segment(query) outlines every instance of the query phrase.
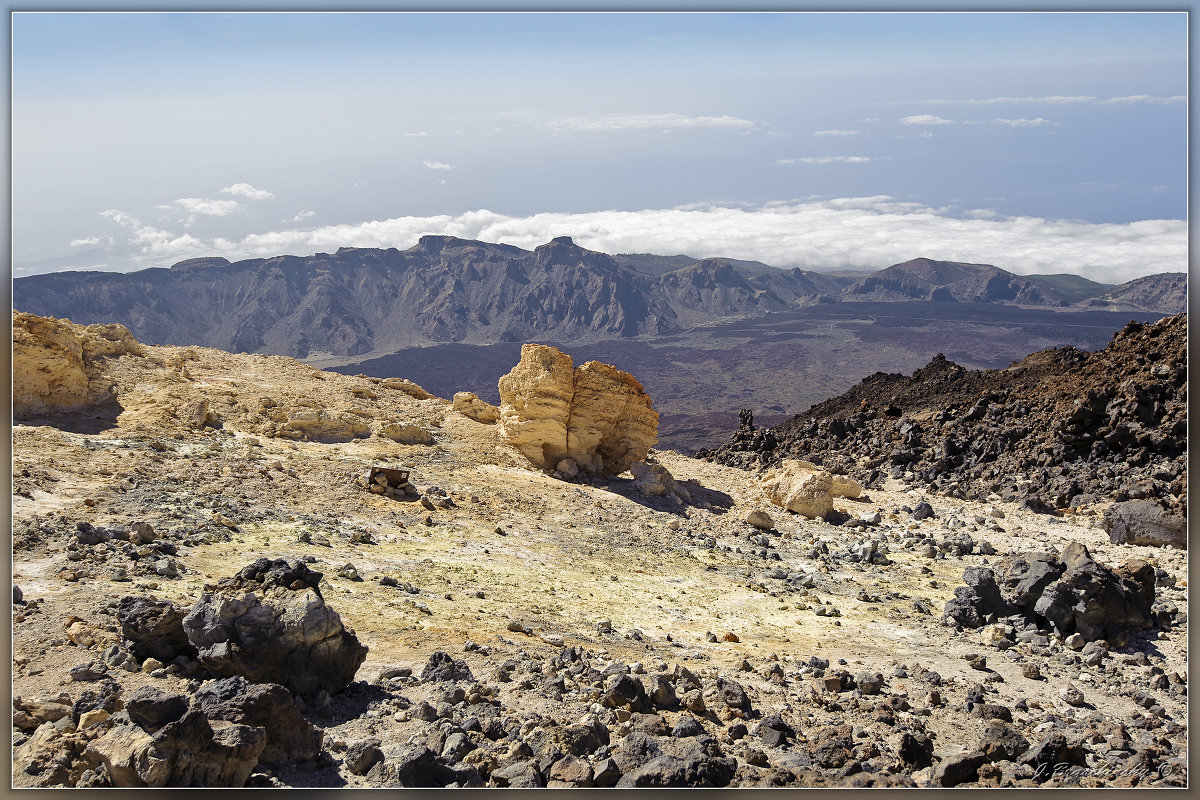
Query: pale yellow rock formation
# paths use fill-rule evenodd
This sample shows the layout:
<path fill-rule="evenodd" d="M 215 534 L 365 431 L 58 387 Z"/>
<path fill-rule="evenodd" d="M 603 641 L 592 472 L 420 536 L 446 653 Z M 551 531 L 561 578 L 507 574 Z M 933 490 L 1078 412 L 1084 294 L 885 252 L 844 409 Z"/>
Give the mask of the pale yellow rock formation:
<path fill-rule="evenodd" d="M 380 383 L 380 386 L 385 389 L 391 389 L 400 391 L 415 399 L 421 400 L 432 399 L 436 399 L 434 395 L 425 390 L 417 384 L 407 379 L 401 378 L 387 378 Z"/>
<path fill-rule="evenodd" d="M 763 530 L 770 530 L 774 529 L 774 523 L 771 517 L 767 513 L 760 510 L 752 510 L 745 517 L 746 522 L 756 528 Z"/>
<path fill-rule="evenodd" d="M 552 347 L 526 343 L 522 348 L 520 362 L 500 380 L 498 384 L 501 398 L 499 427 L 502 439 L 540 468 L 550 468 L 567 456 L 567 421 L 570 417 L 573 394 L 573 371 L 571 358 Z"/>
<path fill-rule="evenodd" d="M 833 486 L 833 476 L 828 472 L 817 468 L 809 462 L 787 459 L 776 468 L 767 471 L 760 478 L 762 487 L 772 503 L 809 518 L 823 518 L 832 510 Z"/>
<path fill-rule="evenodd" d="M 388 423 L 376 426 L 375 435 L 403 444 L 428 445 L 434 444 L 434 439 L 431 433 L 417 425 L 410 423 Z"/>
<path fill-rule="evenodd" d="M 481 399 L 472 392 L 457 392 L 453 398 L 453 409 L 463 415 L 478 422 L 489 424 L 497 422 L 501 416 L 499 408 Z"/>
<path fill-rule="evenodd" d="M 846 497 L 852 499 L 858 498 L 862 493 L 862 487 L 860 483 L 846 476 L 845 475 L 832 475 L 831 492 L 836 497 Z"/>
<path fill-rule="evenodd" d="M 589 361 L 574 370 L 574 394 L 567 429 L 567 451 L 582 471 L 600 474 L 620 474 L 645 458 L 650 448 L 657 440 L 658 413 L 653 410 L 651 399 L 642 386 L 631 374 L 597 361 Z"/>
<path fill-rule="evenodd" d="M 114 397 L 111 383 L 103 380 L 100 361 L 127 354 L 142 355 L 142 349 L 126 328 L 120 325 L 92 325 L 85 328 L 66 321 L 13 311 L 13 413 L 18 420 L 40 414 L 79 410 L 111 401 Z"/>
<path fill-rule="evenodd" d="M 370 436 L 370 424 L 361 417 L 345 413 L 340 413 L 324 409 L 301 408 L 291 411 L 277 434 L 281 437 L 325 441 L 345 441 L 356 438 L 366 438 Z"/>
<path fill-rule="evenodd" d="M 620 474 L 644 458 L 657 439 L 658 415 L 643 387 L 631 374 L 593 360 L 573 369 L 571 358 L 552 346 L 527 344 L 522 347 L 521 361 L 499 381 L 501 400 L 499 425 L 501 438 L 539 468 L 554 469 L 564 458 L 573 460 L 580 471 L 596 474 Z"/>

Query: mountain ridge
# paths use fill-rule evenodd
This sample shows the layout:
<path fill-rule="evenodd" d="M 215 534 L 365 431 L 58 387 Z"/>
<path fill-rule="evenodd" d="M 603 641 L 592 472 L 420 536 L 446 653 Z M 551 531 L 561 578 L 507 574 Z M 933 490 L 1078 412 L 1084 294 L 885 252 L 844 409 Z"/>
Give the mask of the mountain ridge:
<path fill-rule="evenodd" d="M 1074 305 L 1050 286 L 993 266 L 917 258 L 858 279 L 799 269 L 781 269 L 735 259 L 709 258 L 682 263 L 686 256 L 611 255 L 582 248 L 565 235 L 528 251 L 512 245 L 429 235 L 407 250 L 347 247 L 306 256 L 283 255 L 230 262 L 222 257 L 197 258 L 132 273 L 60 272 L 14 279 L 14 309 L 85 323 L 118 321 L 145 342 L 167 344 L 200 344 L 237 352 L 262 352 L 298 357 L 370 358 L 408 347 L 440 343 L 487 344 L 531 339 L 578 342 L 660 335 L 722 320 L 755 317 L 821 303 L 925 300 L 1064 308 Z M 1177 311 L 1186 301 L 1186 276 L 1166 273 L 1127 290 L 1095 284 L 1107 294 L 1078 300 L 1111 310 Z"/>

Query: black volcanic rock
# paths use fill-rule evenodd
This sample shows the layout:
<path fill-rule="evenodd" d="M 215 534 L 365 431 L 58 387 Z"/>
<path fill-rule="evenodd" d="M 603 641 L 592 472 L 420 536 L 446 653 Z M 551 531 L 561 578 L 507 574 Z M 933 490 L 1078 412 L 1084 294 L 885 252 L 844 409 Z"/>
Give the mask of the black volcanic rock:
<path fill-rule="evenodd" d="M 1000 370 L 967 370 L 938 355 L 911 376 L 876 372 L 848 391 L 770 429 L 738 430 L 726 446 L 697 455 L 742 468 L 772 467 L 785 458 L 802 458 L 851 475 L 868 486 L 890 473 L 951 497 L 984 500 L 992 494 L 1045 512 L 1105 500 L 1156 500 L 1161 513 L 1126 513 L 1127 522 L 1111 514 L 1108 525 L 1117 540 L 1130 540 L 1157 518 L 1157 539 L 1180 545 L 1179 521 L 1186 516 L 1186 359 L 1187 319 L 1183 314 L 1149 325 L 1133 322 L 1115 334 L 1109 346 L 1092 354 L 1069 347 L 1040 351 Z"/>

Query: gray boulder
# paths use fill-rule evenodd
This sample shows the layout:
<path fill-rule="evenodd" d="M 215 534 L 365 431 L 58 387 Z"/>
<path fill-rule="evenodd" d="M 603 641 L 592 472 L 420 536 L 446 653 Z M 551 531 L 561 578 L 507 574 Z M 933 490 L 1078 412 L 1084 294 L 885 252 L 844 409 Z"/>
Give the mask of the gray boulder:
<path fill-rule="evenodd" d="M 145 596 L 125 596 L 118 603 L 117 616 L 126 646 L 139 663 L 148 658 L 153 658 L 168 664 L 180 655 L 196 657 L 196 649 L 189 641 L 182 624 L 186 612 L 167 601 Z"/>
<path fill-rule="evenodd" d="M 1167 546 L 1187 549 L 1187 520 L 1183 515 L 1171 512 L 1153 500 L 1142 499 L 1116 503 L 1107 509 L 1101 522 L 1112 543 L 1157 546 Z"/>
<path fill-rule="evenodd" d="M 254 683 L 279 683 L 297 695 L 314 696 L 323 690 L 333 694 L 349 685 L 368 650 L 344 624 L 338 614 L 324 602 L 318 587 L 322 573 L 311 571 L 304 562 L 262 558 L 243 569 L 236 576 L 219 581 L 215 591 L 204 593 L 182 621 L 189 642 L 197 649 L 200 662 L 218 676 L 240 675 Z"/>
<path fill-rule="evenodd" d="M 210 720 L 222 720 L 264 729 L 267 737 L 265 747 L 260 757 L 260 763 L 269 766 L 311 761 L 321 752 L 322 732 L 302 716 L 292 696 L 285 687 L 274 683 L 252 684 L 240 676 L 232 676 L 205 684 L 195 695 L 196 705 Z"/>

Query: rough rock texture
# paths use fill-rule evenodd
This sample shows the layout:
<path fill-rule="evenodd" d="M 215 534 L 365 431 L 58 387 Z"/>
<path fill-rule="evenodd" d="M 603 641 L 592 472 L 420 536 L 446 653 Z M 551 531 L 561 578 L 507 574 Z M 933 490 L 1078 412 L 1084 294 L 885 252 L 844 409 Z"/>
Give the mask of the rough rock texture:
<path fill-rule="evenodd" d="M 13 311 L 13 415 L 20 420 L 44 413 L 71 411 L 111 402 L 115 398 L 111 384 L 102 378 L 99 360 L 129 354 L 141 355 L 142 349 L 123 325 L 93 325 L 83 328 L 64 321 Z"/>
<path fill-rule="evenodd" d="M 407 423 L 387 423 L 376 426 L 375 435 L 383 437 L 402 444 L 425 445 L 434 445 L 434 439 L 431 433 L 418 425 Z"/>
<path fill-rule="evenodd" d="M 790 459 L 784 461 L 776 468 L 768 471 L 759 477 L 770 501 L 781 507 L 810 518 L 824 518 L 832 509 L 832 499 L 837 496 L 859 497 L 862 490 L 858 483 L 843 476 L 836 476 L 806 461 Z"/>
<path fill-rule="evenodd" d="M 259 758 L 260 764 L 273 765 L 309 761 L 316 758 L 321 750 L 322 732 L 302 716 L 291 695 L 284 686 L 273 683 L 251 684 L 240 676 L 234 676 L 207 683 L 196 695 L 196 705 L 210 721 L 218 719 L 254 727 L 262 727 L 266 732 L 266 744 Z"/>
<path fill-rule="evenodd" d="M 489 424 L 497 422 L 501 416 L 499 408 L 481 399 L 472 392 L 456 392 L 453 398 L 453 410 L 458 412 L 476 421 Z"/>
<path fill-rule="evenodd" d="M 984 500 L 994 493 L 1006 501 L 1032 500 L 1049 509 L 1086 506 L 1108 500 L 1157 499 L 1175 515 L 1186 516 L 1187 315 L 1183 314 L 1150 324 L 1131 322 L 1104 349 L 1091 353 L 1068 347 L 1038 351 L 1004 369 L 971 371 L 938 356 L 911 376 L 875 373 L 850 390 L 770 429 L 754 429 L 749 410 L 728 445 L 696 455 L 742 468 L 768 468 L 798 456 L 859 479 L 866 486 L 876 486 L 888 475 L 954 498 Z"/>
<path fill-rule="evenodd" d="M 691 500 L 690 494 L 686 488 L 677 481 L 668 469 L 653 459 L 635 463 L 629 468 L 634 480 L 634 487 L 643 494 L 649 496 L 673 496 L 685 502 Z"/>
<path fill-rule="evenodd" d="M 242 570 L 234 577 L 220 580 L 215 591 L 205 593 L 182 621 L 189 640 L 198 650 L 201 663 L 218 676 L 241 675 L 256 683 L 280 683 L 298 695 L 312 695 L 322 690 L 336 692 L 348 686 L 368 652 L 351 630 L 344 627 L 339 615 L 325 603 L 317 587 L 321 576 L 298 561 L 262 558 Z"/>
<path fill-rule="evenodd" d="M 181 654 L 193 658 L 196 654 L 196 649 L 189 641 L 182 624 L 186 612 L 167 601 L 151 597 L 127 596 L 120 600 L 117 611 L 124 641 L 131 654 L 140 662 L 152 657 L 167 664 Z"/>
<path fill-rule="evenodd" d="M 1094 560 L 1084 545 L 1074 542 L 1067 545 L 1057 556 L 1051 553 L 1026 553 L 1003 558 L 993 568 L 968 566 L 963 575 L 965 583 L 945 605 L 943 620 L 948 624 L 976 628 L 998 618 L 1049 629 L 1062 638 L 1078 633 L 1085 642 L 1110 637 L 1117 631 L 1128 628 L 1145 629 L 1154 626 L 1155 573 L 1152 566 L 1136 559 L 1111 570 Z"/>
<path fill-rule="evenodd" d="M 89 744 L 85 755 L 94 762 L 103 765 L 114 787 L 169 787 L 242 788 L 257 764 L 266 742 L 264 729 L 219 721 L 211 722 L 199 711 L 191 710 L 175 721 L 169 722 L 152 734 L 134 724 L 118 725 Z"/>
<path fill-rule="evenodd" d="M 596 474 L 618 475 L 645 458 L 657 436 L 658 415 L 640 383 L 630 374 L 593 360 L 573 369 L 571 358 L 554 347 L 526 343 L 522 348 L 521 361 L 499 381 L 501 438 L 541 469 L 553 469 L 564 459 L 572 459 L 581 471 Z"/>
<path fill-rule="evenodd" d="M 1105 510 L 1103 521 L 1103 526 L 1111 541 L 1118 544 L 1159 545 L 1187 549 L 1187 519 L 1181 514 L 1172 512 L 1156 501 L 1145 499 L 1117 503 Z"/>

